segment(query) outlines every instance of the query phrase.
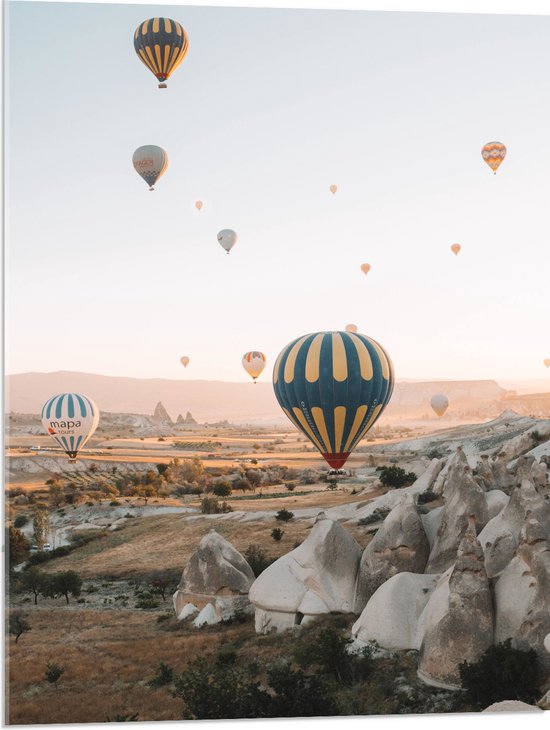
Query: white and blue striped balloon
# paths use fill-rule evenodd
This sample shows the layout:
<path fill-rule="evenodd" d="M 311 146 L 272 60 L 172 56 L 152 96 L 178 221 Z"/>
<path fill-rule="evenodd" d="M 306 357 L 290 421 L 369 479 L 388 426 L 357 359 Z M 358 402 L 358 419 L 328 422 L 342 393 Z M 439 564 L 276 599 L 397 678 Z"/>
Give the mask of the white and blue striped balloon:
<path fill-rule="evenodd" d="M 99 410 L 93 401 L 86 396 L 76 393 L 62 393 L 49 398 L 42 408 L 42 424 L 45 430 L 58 445 L 69 455 L 70 459 L 75 460 L 78 452 L 85 444 L 96 430 L 99 420 Z"/>

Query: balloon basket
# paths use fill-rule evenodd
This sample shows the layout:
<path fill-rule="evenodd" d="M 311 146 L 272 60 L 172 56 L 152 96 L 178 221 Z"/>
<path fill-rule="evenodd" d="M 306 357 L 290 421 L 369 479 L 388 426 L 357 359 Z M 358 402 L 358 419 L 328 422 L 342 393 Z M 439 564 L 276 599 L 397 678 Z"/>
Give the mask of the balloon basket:
<path fill-rule="evenodd" d="M 165 83 L 160 83 L 158 86 L 159 89 L 165 89 L 167 88 L 167 84 Z"/>

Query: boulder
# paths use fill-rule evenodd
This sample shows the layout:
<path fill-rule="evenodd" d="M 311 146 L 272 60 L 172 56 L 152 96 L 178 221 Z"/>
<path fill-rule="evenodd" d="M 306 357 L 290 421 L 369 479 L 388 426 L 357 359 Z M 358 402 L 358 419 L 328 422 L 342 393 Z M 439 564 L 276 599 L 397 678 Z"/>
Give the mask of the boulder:
<path fill-rule="evenodd" d="M 381 585 L 370 599 L 352 628 L 352 637 L 363 643 L 375 642 L 384 649 L 399 650 L 419 649 L 418 620 L 439 579 L 438 575 L 420 575 L 407 572 L 400 572 Z"/>
<path fill-rule="evenodd" d="M 178 589 L 174 595 L 174 606 L 177 616 L 189 601 L 198 599 L 199 604 L 206 601 L 217 600 L 218 610 L 225 614 L 232 613 L 236 608 L 243 609 L 248 605 L 247 594 L 254 581 L 254 574 L 244 557 L 224 538 L 212 529 L 201 540 L 197 549 L 193 554 L 183 572 Z"/>
<path fill-rule="evenodd" d="M 327 518 L 324 513 L 320 513 L 306 539 L 301 545 L 268 566 L 254 582 L 249 593 L 249 598 L 256 608 L 256 632 L 261 633 L 280 631 L 295 625 L 308 622 L 318 615 L 333 612 L 347 613 L 354 610 L 355 591 L 361 553 L 361 548 L 348 531 L 337 522 Z"/>
<path fill-rule="evenodd" d="M 355 604 L 355 611 L 360 612 L 365 606 L 368 600 L 383 583 L 396 574 L 402 572 L 423 573 L 429 553 L 429 543 L 420 517 L 417 511 L 413 497 L 409 494 L 405 494 L 387 517 L 374 537 L 364 550 L 360 563 Z"/>
<path fill-rule="evenodd" d="M 212 603 L 207 603 L 199 613 L 197 617 L 193 621 L 193 625 L 198 628 L 206 624 L 211 625 L 221 622 L 221 619 Z"/>
<path fill-rule="evenodd" d="M 467 529 L 459 544 L 456 562 L 448 577 L 448 601 L 441 601 L 441 594 L 445 592 L 440 590 L 438 610 L 429 610 L 430 603 L 435 600 L 435 590 L 425 610 L 429 619 L 424 621 L 418 671 L 419 677 L 427 683 L 457 689 L 460 685 L 459 666 L 461 662 L 476 662 L 493 642 L 493 618 L 492 599 L 488 580 L 484 565 L 483 552 L 477 539 L 475 517 L 471 516 L 468 521 Z"/>
<path fill-rule="evenodd" d="M 191 603 L 186 603 L 177 615 L 177 620 L 184 620 L 195 614 L 199 612 L 199 609 L 195 605 Z M 177 592 L 173 596 L 174 602 L 177 595 Z"/>
<path fill-rule="evenodd" d="M 450 473 L 444 491 L 446 498 L 443 514 L 434 541 L 426 568 L 427 573 L 442 573 L 455 562 L 458 547 L 471 515 L 475 520 L 476 530 L 481 530 L 488 521 L 488 510 L 485 492 L 473 478 L 470 468 L 457 464 Z"/>

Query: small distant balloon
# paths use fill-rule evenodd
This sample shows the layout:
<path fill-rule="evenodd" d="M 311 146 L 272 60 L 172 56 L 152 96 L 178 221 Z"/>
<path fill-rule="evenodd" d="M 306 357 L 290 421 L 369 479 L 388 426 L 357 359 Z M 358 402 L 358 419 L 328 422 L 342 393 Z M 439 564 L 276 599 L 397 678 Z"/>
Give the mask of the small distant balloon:
<path fill-rule="evenodd" d="M 450 248 L 455 255 L 458 255 L 461 249 L 461 245 L 457 243 L 453 243 Z"/>
<path fill-rule="evenodd" d="M 431 406 L 438 416 L 442 416 L 448 408 L 449 404 L 448 398 L 442 394 L 437 394 L 432 397 L 431 402 Z"/>
<path fill-rule="evenodd" d="M 149 186 L 149 190 L 154 190 L 154 185 L 157 181 L 164 173 L 168 165 L 168 156 L 163 148 L 153 145 L 145 145 L 136 149 L 133 155 L 133 164 L 136 171 L 145 181 Z"/>
<path fill-rule="evenodd" d="M 217 235 L 217 239 L 220 244 L 228 254 L 236 242 L 237 240 L 237 236 L 236 232 L 230 229 L 224 229 L 219 231 Z"/>
<path fill-rule="evenodd" d="M 254 384 L 265 367 L 266 363 L 266 358 L 264 354 L 258 351 L 251 351 L 244 354 L 242 360 L 242 364 L 247 373 L 253 378 Z"/>
<path fill-rule="evenodd" d="M 331 184 L 329 190 L 330 188 L 331 193 L 334 194 L 337 192 L 337 185 L 333 184 Z"/>
<path fill-rule="evenodd" d="M 550 367 L 550 359 L 545 359 L 544 362 L 544 364 L 547 368 Z"/>
<path fill-rule="evenodd" d="M 499 142 L 489 142 L 483 146 L 481 152 L 483 160 L 488 164 L 495 174 L 498 168 L 503 161 L 507 153 L 505 145 Z"/>
<path fill-rule="evenodd" d="M 166 81 L 174 70 L 180 65 L 187 53 L 189 46 L 189 41 L 186 31 L 178 22 L 168 18 L 159 17 L 146 20 L 139 25 L 134 34 L 134 49 L 139 58 L 155 76 L 159 82 L 159 88 L 166 88 Z"/>
<path fill-rule="evenodd" d="M 43 428 L 50 436 L 67 454 L 71 461 L 75 461 L 78 453 L 95 431 L 99 422 L 99 410 L 93 401 L 86 396 L 78 393 L 62 393 L 48 399 L 42 409 L 41 416 Z"/>
<path fill-rule="evenodd" d="M 187 367 L 190 361 L 190 358 L 187 356 L 182 356 L 180 359 L 181 364 L 185 367 Z"/>
<path fill-rule="evenodd" d="M 370 264 L 366 263 L 365 263 L 361 265 L 361 271 L 366 275 L 368 274 L 371 268 Z"/>
<path fill-rule="evenodd" d="M 345 327 L 345 331 L 349 333 L 357 333 L 358 331 L 358 329 L 356 325 L 354 324 L 347 324 Z"/>
<path fill-rule="evenodd" d="M 195 205 L 196 209 L 200 211 L 201 210 L 203 206 L 203 202 L 201 200 L 197 200 L 195 203 Z"/>

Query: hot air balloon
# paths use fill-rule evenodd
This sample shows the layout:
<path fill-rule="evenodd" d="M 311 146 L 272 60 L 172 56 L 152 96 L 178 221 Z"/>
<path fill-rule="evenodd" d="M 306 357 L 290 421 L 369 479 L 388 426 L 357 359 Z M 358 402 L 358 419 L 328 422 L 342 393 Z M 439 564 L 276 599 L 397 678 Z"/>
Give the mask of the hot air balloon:
<path fill-rule="evenodd" d="M 135 169 L 149 186 L 149 190 L 154 190 L 154 185 L 159 178 L 163 175 L 168 165 L 168 157 L 166 152 L 160 147 L 153 145 L 144 145 L 135 150 L 133 157 L 133 164 Z"/>
<path fill-rule="evenodd" d="M 237 240 L 237 236 L 236 232 L 230 229 L 224 229 L 219 231 L 217 235 L 217 239 L 220 244 L 228 254 L 236 242 Z"/>
<path fill-rule="evenodd" d="M 461 249 L 461 245 L 457 243 L 453 243 L 450 248 L 455 255 L 458 255 Z"/>
<path fill-rule="evenodd" d="M 489 166 L 495 174 L 498 168 L 505 158 L 507 151 L 505 145 L 499 142 L 489 142 L 483 146 L 481 152 L 483 159 Z"/>
<path fill-rule="evenodd" d="M 180 359 L 181 364 L 186 368 L 190 361 L 190 358 L 187 356 L 182 356 Z"/>
<path fill-rule="evenodd" d="M 99 421 L 99 410 L 93 401 L 86 396 L 76 393 L 65 393 L 50 397 L 43 407 L 41 415 L 43 427 L 51 437 L 68 455 L 71 462 L 75 461 L 78 452 L 85 444 L 95 431 Z"/>
<path fill-rule="evenodd" d="M 189 44 L 187 33 L 179 23 L 168 18 L 152 18 L 141 23 L 136 30 L 134 36 L 134 48 L 139 58 L 159 80 L 159 88 L 166 88 L 165 82 L 183 60 L 188 50 Z"/>
<path fill-rule="evenodd" d="M 334 194 L 337 192 L 337 185 L 333 184 L 331 184 L 329 190 L 330 188 L 331 193 Z"/>
<path fill-rule="evenodd" d="M 391 398 L 394 380 L 393 367 L 389 356 L 377 342 L 363 334 L 331 331 L 307 334 L 292 341 L 279 354 L 273 373 L 273 384 L 276 397 L 284 413 L 300 431 L 306 435 L 333 469 L 341 469 L 354 448 L 378 419 Z"/>
<path fill-rule="evenodd" d="M 354 324 L 347 324 L 345 327 L 345 331 L 351 333 L 357 333 L 358 331 L 358 329 L 356 325 Z"/>
<path fill-rule="evenodd" d="M 365 263 L 361 265 L 361 269 L 362 271 L 365 275 L 368 274 L 371 268 L 370 264 L 366 263 Z"/>
<path fill-rule="evenodd" d="M 203 202 L 199 200 L 198 199 L 195 203 L 195 205 L 196 209 L 200 211 L 201 210 L 203 206 Z"/>
<path fill-rule="evenodd" d="M 442 394 L 437 394 L 432 397 L 431 402 L 431 406 L 438 416 L 442 416 L 448 408 L 449 404 L 448 398 Z"/>
<path fill-rule="evenodd" d="M 544 364 L 547 368 L 550 367 L 550 359 L 545 359 L 544 362 Z"/>
<path fill-rule="evenodd" d="M 266 357 L 262 352 L 256 351 L 251 351 L 244 354 L 242 360 L 242 364 L 247 373 L 253 378 L 254 384 L 265 367 L 266 363 Z"/>

